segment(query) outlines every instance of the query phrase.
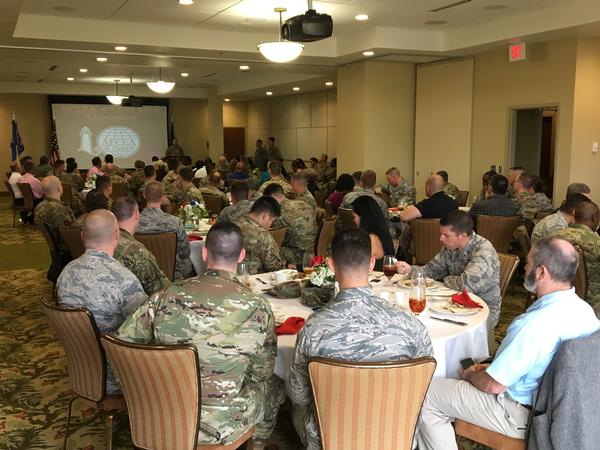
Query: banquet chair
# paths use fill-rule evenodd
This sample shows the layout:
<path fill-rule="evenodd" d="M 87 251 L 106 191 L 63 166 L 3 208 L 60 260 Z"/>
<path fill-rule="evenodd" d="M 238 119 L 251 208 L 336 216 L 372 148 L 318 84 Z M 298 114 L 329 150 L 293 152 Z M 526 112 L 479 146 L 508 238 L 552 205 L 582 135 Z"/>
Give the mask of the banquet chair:
<path fill-rule="evenodd" d="M 387 192 L 382 190 L 380 194 L 379 195 L 382 199 L 388 208 L 392 207 L 391 202 L 390 194 Z"/>
<path fill-rule="evenodd" d="M 353 210 L 346 208 L 338 208 L 338 215 L 340 218 L 342 226 L 342 229 L 346 230 L 356 228 L 356 224 L 354 222 Z"/>
<path fill-rule="evenodd" d="M 221 197 L 213 194 L 203 193 L 202 196 L 205 204 L 208 211 L 212 214 L 219 215 L 224 206 L 223 202 Z"/>
<path fill-rule="evenodd" d="M 434 358 L 425 357 L 411 360 L 372 363 L 343 361 L 320 358 L 311 359 L 308 364 L 309 377 L 314 400 L 317 420 L 323 450 L 411 450 L 417 421 L 428 388 L 435 370 L 436 362 Z"/>
<path fill-rule="evenodd" d="M 174 281 L 175 262 L 177 249 L 176 238 L 176 232 L 165 232 L 163 233 L 137 233 L 134 235 L 135 239 L 142 243 L 155 257 L 158 265 L 170 281 Z"/>
<path fill-rule="evenodd" d="M 106 415 L 106 449 L 112 449 L 112 424 L 115 411 L 126 411 L 127 407 L 123 395 L 106 395 L 106 375 L 107 369 L 105 355 L 99 341 L 100 335 L 94 318 L 90 311 L 84 308 L 65 308 L 49 304 L 46 299 L 42 297 L 41 304 L 48 318 L 64 348 L 67 360 L 69 376 L 71 382 L 72 394 L 68 404 L 67 421 L 62 450 L 65 450 L 68 439 L 73 402 L 77 399 L 82 399 Z"/>
<path fill-rule="evenodd" d="M 33 214 L 34 208 L 35 208 L 33 192 L 32 193 L 31 185 L 27 183 L 17 183 L 17 185 L 22 194 L 24 202 L 24 210 L 29 212 Z"/>
<path fill-rule="evenodd" d="M 121 197 L 127 197 L 129 193 L 128 183 L 113 183 L 112 186 L 112 192 L 111 197 L 113 201 Z"/>
<path fill-rule="evenodd" d="M 69 183 L 61 183 L 63 191 L 62 195 L 61 196 L 61 202 L 65 203 L 68 206 L 70 206 L 72 201 L 72 185 Z"/>
<path fill-rule="evenodd" d="M 523 259 L 526 258 L 531 248 L 531 243 L 529 234 L 526 227 L 523 225 L 519 225 L 515 231 L 513 235 L 513 240 L 517 243 L 519 248 L 515 249 L 511 249 L 511 253 L 516 255 Z"/>
<path fill-rule="evenodd" d="M 321 189 L 315 192 L 314 198 L 315 198 L 318 207 L 324 207 L 324 204 L 327 197 L 327 189 L 325 188 L 326 189 Z"/>
<path fill-rule="evenodd" d="M 180 208 L 178 204 L 174 203 L 169 203 L 169 204 L 161 206 L 161 209 L 165 212 L 172 215 L 177 216 L 178 216 Z"/>
<path fill-rule="evenodd" d="M 411 221 L 410 223 L 413 239 L 415 264 L 419 265 L 423 265 L 430 261 L 440 250 L 442 245 L 439 239 L 440 235 L 440 230 L 439 219 L 425 219 L 419 218 Z"/>
<path fill-rule="evenodd" d="M 323 256 L 324 257 L 329 255 L 329 251 L 335 230 L 335 226 L 336 218 L 332 217 L 324 221 L 320 231 L 319 236 L 317 242 L 315 255 L 319 256 Z"/>
<path fill-rule="evenodd" d="M 575 278 L 573 281 L 573 285 L 575 288 L 576 293 L 581 299 L 586 299 L 588 294 L 588 284 L 587 265 L 585 256 L 583 252 L 578 248 L 577 249 L 579 257 L 579 263 Z"/>
<path fill-rule="evenodd" d="M 288 229 L 288 227 L 284 226 L 283 227 L 273 228 L 269 229 L 269 231 L 279 248 L 281 245 L 284 239 Z"/>
<path fill-rule="evenodd" d="M 459 190 L 459 197 L 457 200 L 460 207 L 463 207 L 467 205 L 469 194 L 470 193 L 469 191 Z"/>
<path fill-rule="evenodd" d="M 477 220 L 476 229 L 478 234 L 490 241 L 498 253 L 508 253 L 510 242 L 517 227 L 518 227 L 520 220 L 520 216 L 509 216 L 505 217 L 501 216 L 496 216 L 478 215 Z"/>
<path fill-rule="evenodd" d="M 147 345 L 130 343 L 104 334 L 101 341 L 109 361 L 119 378 L 128 406 L 132 440 L 136 448 L 159 450 L 234 450 L 246 442 L 252 447 L 254 428 L 245 431 L 240 437 L 230 444 L 198 444 L 198 433 L 201 428 L 201 390 L 200 367 L 196 347 L 190 344 L 170 345 Z M 144 390 L 144 386 L 157 387 Z"/>
<path fill-rule="evenodd" d="M 498 253 L 498 257 L 500 262 L 500 292 L 501 298 L 504 298 L 505 294 L 512 278 L 518 267 L 520 259 L 517 256 L 508 254 Z"/>
<path fill-rule="evenodd" d="M 4 185 L 5 185 L 11 197 L 12 206 L 13 214 L 13 228 L 16 224 L 16 220 L 17 212 L 23 211 L 27 210 L 26 209 L 24 205 L 17 205 L 15 195 L 13 190 L 9 183 L 6 181 L 4 181 Z"/>
<path fill-rule="evenodd" d="M 85 253 L 85 248 L 81 234 L 82 229 L 81 226 L 76 225 L 74 226 L 59 226 L 59 233 L 61 238 L 66 244 L 72 259 L 76 259 Z"/>
<path fill-rule="evenodd" d="M 497 450 L 526 450 L 526 441 L 522 439 L 513 438 L 478 426 L 456 418 L 455 423 L 455 433 L 458 439 L 459 437 L 463 437 L 475 442 Z"/>

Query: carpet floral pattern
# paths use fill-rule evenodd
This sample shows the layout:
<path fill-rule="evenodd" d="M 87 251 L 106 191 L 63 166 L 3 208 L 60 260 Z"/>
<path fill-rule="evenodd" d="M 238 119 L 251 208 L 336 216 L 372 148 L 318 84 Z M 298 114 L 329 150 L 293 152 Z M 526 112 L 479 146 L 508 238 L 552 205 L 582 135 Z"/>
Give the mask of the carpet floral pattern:
<path fill-rule="evenodd" d="M 0 389 L 0 450 L 29 450 L 61 448 L 65 430 L 67 405 L 71 394 L 64 352 L 44 314 L 39 302 L 41 296 L 52 297 L 52 285 L 45 279 L 46 269 L 0 270 Z M 104 440 L 105 425 L 103 417 L 83 401 L 75 401 L 67 449 L 88 450 L 105 449 Z M 12 226 L 12 213 L 4 203 L 0 210 L 0 231 L 3 244 L 11 243 L 7 246 L 0 245 L 0 258 L 18 259 L 21 253 L 12 251 L 15 245 L 22 244 L 22 252 L 27 252 L 31 242 L 44 243 L 43 237 L 32 227 Z M 274 444 L 281 450 L 296 450 L 302 448 L 291 426 L 289 407 L 287 403 L 280 413 L 280 421 L 270 443 Z M 517 315 L 523 311 L 525 295 L 521 288 L 514 286 L 510 291 L 503 308 L 501 323 L 497 330 L 497 341 L 505 334 L 507 324 Z M 114 427 L 113 449 L 133 449 L 126 414 L 117 415 Z M 466 450 L 485 449 L 465 441 L 460 443 Z"/>

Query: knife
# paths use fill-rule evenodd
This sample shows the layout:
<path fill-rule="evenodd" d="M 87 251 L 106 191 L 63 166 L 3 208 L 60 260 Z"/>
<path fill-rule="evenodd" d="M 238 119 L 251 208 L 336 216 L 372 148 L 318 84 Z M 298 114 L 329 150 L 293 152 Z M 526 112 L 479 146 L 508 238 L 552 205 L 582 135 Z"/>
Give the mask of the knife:
<path fill-rule="evenodd" d="M 442 318 L 434 316 L 430 316 L 431 319 L 435 319 L 436 320 L 450 323 L 455 324 L 461 326 L 467 326 L 468 324 L 464 322 L 452 320 L 453 319 Z"/>

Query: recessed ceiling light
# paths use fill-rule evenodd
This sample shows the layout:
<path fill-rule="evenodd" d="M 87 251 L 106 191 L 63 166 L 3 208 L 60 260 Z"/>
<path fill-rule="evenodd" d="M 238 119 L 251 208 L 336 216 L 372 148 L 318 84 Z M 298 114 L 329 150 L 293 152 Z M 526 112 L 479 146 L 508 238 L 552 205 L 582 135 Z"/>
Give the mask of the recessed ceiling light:
<path fill-rule="evenodd" d="M 108 61 L 108 58 L 104 57 L 98 57 L 97 56 L 96 61 L 100 62 L 104 62 Z"/>
<path fill-rule="evenodd" d="M 293 87 L 293 89 L 292 87 L 293 91 L 300 91 L 300 87 Z"/>
<path fill-rule="evenodd" d="M 363 56 L 373 56 L 374 54 L 374 52 L 372 51 L 365 51 L 361 54 L 363 54 Z"/>
<path fill-rule="evenodd" d="M 239 68 L 241 71 L 248 71 L 250 70 L 250 66 L 246 65 L 240 65 Z"/>
<path fill-rule="evenodd" d="M 81 68 L 78 70 L 82 73 L 87 73 L 88 71 L 88 69 L 86 68 Z"/>
<path fill-rule="evenodd" d="M 74 77 L 67 77 L 66 80 L 69 81 L 74 81 Z"/>
<path fill-rule="evenodd" d="M 445 20 L 431 20 L 426 22 L 425 21 L 425 25 L 441 25 L 446 24 L 449 22 Z"/>
<path fill-rule="evenodd" d="M 332 81 L 328 81 L 324 83 L 326 84 L 324 85 L 329 86 L 333 86 L 333 82 Z"/>
<path fill-rule="evenodd" d="M 125 46 L 116 46 L 113 48 L 117 51 L 126 51 L 127 49 L 127 47 Z"/>
<path fill-rule="evenodd" d="M 489 10 L 500 10 L 508 8 L 508 5 L 502 4 L 494 4 L 486 6 L 485 5 L 484 9 Z"/>
<path fill-rule="evenodd" d="M 189 75 L 190 74 L 186 72 L 182 72 L 180 75 L 183 77 L 188 77 Z"/>
<path fill-rule="evenodd" d="M 185 6 L 192 5 L 194 2 L 194 0 L 179 0 L 179 4 L 182 5 L 187 5 Z"/>
<path fill-rule="evenodd" d="M 355 20 L 360 21 L 365 21 L 369 19 L 369 16 L 366 14 L 359 14 L 355 16 Z"/>
<path fill-rule="evenodd" d="M 230 102 L 230 99 L 229 98 L 225 98 L 224 101 L 226 102 Z"/>
<path fill-rule="evenodd" d="M 268 96 L 269 96 L 273 95 L 273 92 L 269 91 L 267 91 L 264 93 Z"/>

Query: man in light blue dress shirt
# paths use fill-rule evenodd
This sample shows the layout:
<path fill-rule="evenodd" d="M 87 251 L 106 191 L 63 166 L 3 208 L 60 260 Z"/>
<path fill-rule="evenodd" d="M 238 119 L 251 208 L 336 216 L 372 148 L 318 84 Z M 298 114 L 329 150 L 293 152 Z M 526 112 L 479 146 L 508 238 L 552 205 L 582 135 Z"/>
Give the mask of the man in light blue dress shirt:
<path fill-rule="evenodd" d="M 462 372 L 462 380 L 444 379 L 433 379 L 421 412 L 417 437 L 419 450 L 451 450 L 458 449 L 450 420 L 458 418 L 481 427 L 515 438 L 523 439 L 531 410 L 544 373 L 562 341 L 591 335 L 600 328 L 600 323 L 589 305 L 577 296 L 571 285 L 578 267 L 578 256 L 576 250 L 568 241 L 558 238 L 546 238 L 539 241 L 531 250 L 527 258 L 525 288 L 537 294 L 538 300 L 509 326 L 507 334 L 491 364 L 477 364 Z"/>

